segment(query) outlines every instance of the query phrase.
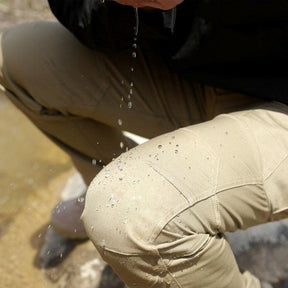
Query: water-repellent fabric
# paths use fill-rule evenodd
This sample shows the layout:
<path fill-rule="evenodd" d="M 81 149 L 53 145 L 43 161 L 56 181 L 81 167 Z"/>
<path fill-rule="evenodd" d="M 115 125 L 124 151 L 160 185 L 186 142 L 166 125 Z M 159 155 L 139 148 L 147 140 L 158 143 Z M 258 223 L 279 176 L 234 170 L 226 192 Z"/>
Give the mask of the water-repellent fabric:
<path fill-rule="evenodd" d="M 103 257 L 116 271 L 129 287 L 146 288 L 151 287 L 192 288 L 260 288 L 260 282 L 248 272 L 240 273 L 230 247 L 223 234 L 270 221 L 287 217 L 288 213 L 287 175 L 288 161 L 288 107 L 275 102 L 256 109 L 221 115 L 210 121 L 193 126 L 189 126 L 155 138 L 123 154 L 103 169 L 92 182 L 88 190 L 83 218 L 89 236 Z"/>

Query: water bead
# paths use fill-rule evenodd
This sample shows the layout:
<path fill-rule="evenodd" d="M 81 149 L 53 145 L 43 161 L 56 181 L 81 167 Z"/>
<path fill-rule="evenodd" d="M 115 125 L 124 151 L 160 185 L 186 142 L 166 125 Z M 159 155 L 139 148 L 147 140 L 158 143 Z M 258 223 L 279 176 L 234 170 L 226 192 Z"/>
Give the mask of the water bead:
<path fill-rule="evenodd" d="M 85 199 L 85 197 L 81 196 L 77 198 L 77 202 L 79 203 L 83 203 Z"/>

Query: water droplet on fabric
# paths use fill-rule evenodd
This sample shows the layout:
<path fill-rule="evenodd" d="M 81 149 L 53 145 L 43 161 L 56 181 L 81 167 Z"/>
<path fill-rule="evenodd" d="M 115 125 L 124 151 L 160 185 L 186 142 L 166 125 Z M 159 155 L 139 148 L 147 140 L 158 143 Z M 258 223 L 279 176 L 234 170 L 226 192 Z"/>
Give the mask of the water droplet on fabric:
<path fill-rule="evenodd" d="M 101 241 L 101 245 L 104 250 L 106 246 L 106 241 L 104 239 Z"/>
<path fill-rule="evenodd" d="M 134 50 L 131 55 L 134 59 L 135 58 L 137 57 L 137 54 Z"/>
<path fill-rule="evenodd" d="M 130 101 L 129 100 L 128 104 L 127 104 L 129 109 L 133 108 L 132 107 L 132 102 Z"/>
<path fill-rule="evenodd" d="M 85 197 L 81 196 L 77 198 L 77 202 L 79 203 L 83 203 L 85 201 Z"/>
<path fill-rule="evenodd" d="M 132 88 L 134 86 L 134 82 L 131 82 L 130 85 Z"/>
<path fill-rule="evenodd" d="M 120 148 L 123 149 L 124 148 L 124 144 L 121 140 L 120 144 Z"/>
<path fill-rule="evenodd" d="M 121 121 L 123 120 L 119 118 L 118 121 L 118 125 L 121 126 L 122 126 L 123 122 Z"/>

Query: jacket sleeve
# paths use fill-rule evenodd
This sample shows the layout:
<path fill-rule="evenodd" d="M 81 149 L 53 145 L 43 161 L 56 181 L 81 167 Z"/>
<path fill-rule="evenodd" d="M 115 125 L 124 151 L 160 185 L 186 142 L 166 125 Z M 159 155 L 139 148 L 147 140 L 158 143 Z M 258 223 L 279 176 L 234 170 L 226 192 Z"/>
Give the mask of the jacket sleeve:
<path fill-rule="evenodd" d="M 101 49 L 110 50 L 125 48 L 129 45 L 133 34 L 133 28 L 135 25 L 134 9 L 131 7 L 120 5 L 113 1 L 87 0 L 48 0 L 51 10 L 58 20 L 84 44 L 89 47 L 95 49 Z"/>

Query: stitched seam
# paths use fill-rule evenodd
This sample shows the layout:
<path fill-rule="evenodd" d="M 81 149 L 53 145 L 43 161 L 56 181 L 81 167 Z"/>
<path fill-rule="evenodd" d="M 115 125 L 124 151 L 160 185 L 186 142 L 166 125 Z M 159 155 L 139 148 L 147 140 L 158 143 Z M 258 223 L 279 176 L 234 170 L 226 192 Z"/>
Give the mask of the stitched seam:
<path fill-rule="evenodd" d="M 273 171 L 271 171 L 264 179 L 263 178 L 264 182 L 269 179 L 282 164 L 288 157 L 288 153 L 286 153 L 285 157 L 280 161 L 279 162 Z"/>
<path fill-rule="evenodd" d="M 173 279 L 179 288 L 182 288 L 182 286 L 173 275 L 169 270 L 167 265 L 165 263 L 161 255 L 161 254 L 158 249 L 157 249 L 159 256 L 160 261 L 161 259 L 161 263 L 165 270 L 169 275 L 171 279 Z"/>
<path fill-rule="evenodd" d="M 261 164 L 261 172 L 262 182 L 263 180 L 263 164 L 261 155 L 262 155 L 259 148 L 259 144 L 255 135 L 252 128 L 251 130 L 250 127 L 247 122 L 247 118 L 246 120 L 243 116 L 243 121 L 240 120 L 242 119 L 238 116 L 233 115 L 229 114 L 225 114 L 220 116 L 220 117 L 233 119 L 233 120 L 237 122 L 242 129 L 243 132 L 247 135 L 251 136 L 256 144 L 257 155 L 259 160 Z M 252 112 L 250 110 L 246 112 L 244 115 L 244 116 L 248 115 Z M 250 140 L 251 139 L 248 137 L 246 138 Z M 250 142 L 252 141 L 248 141 Z"/>

